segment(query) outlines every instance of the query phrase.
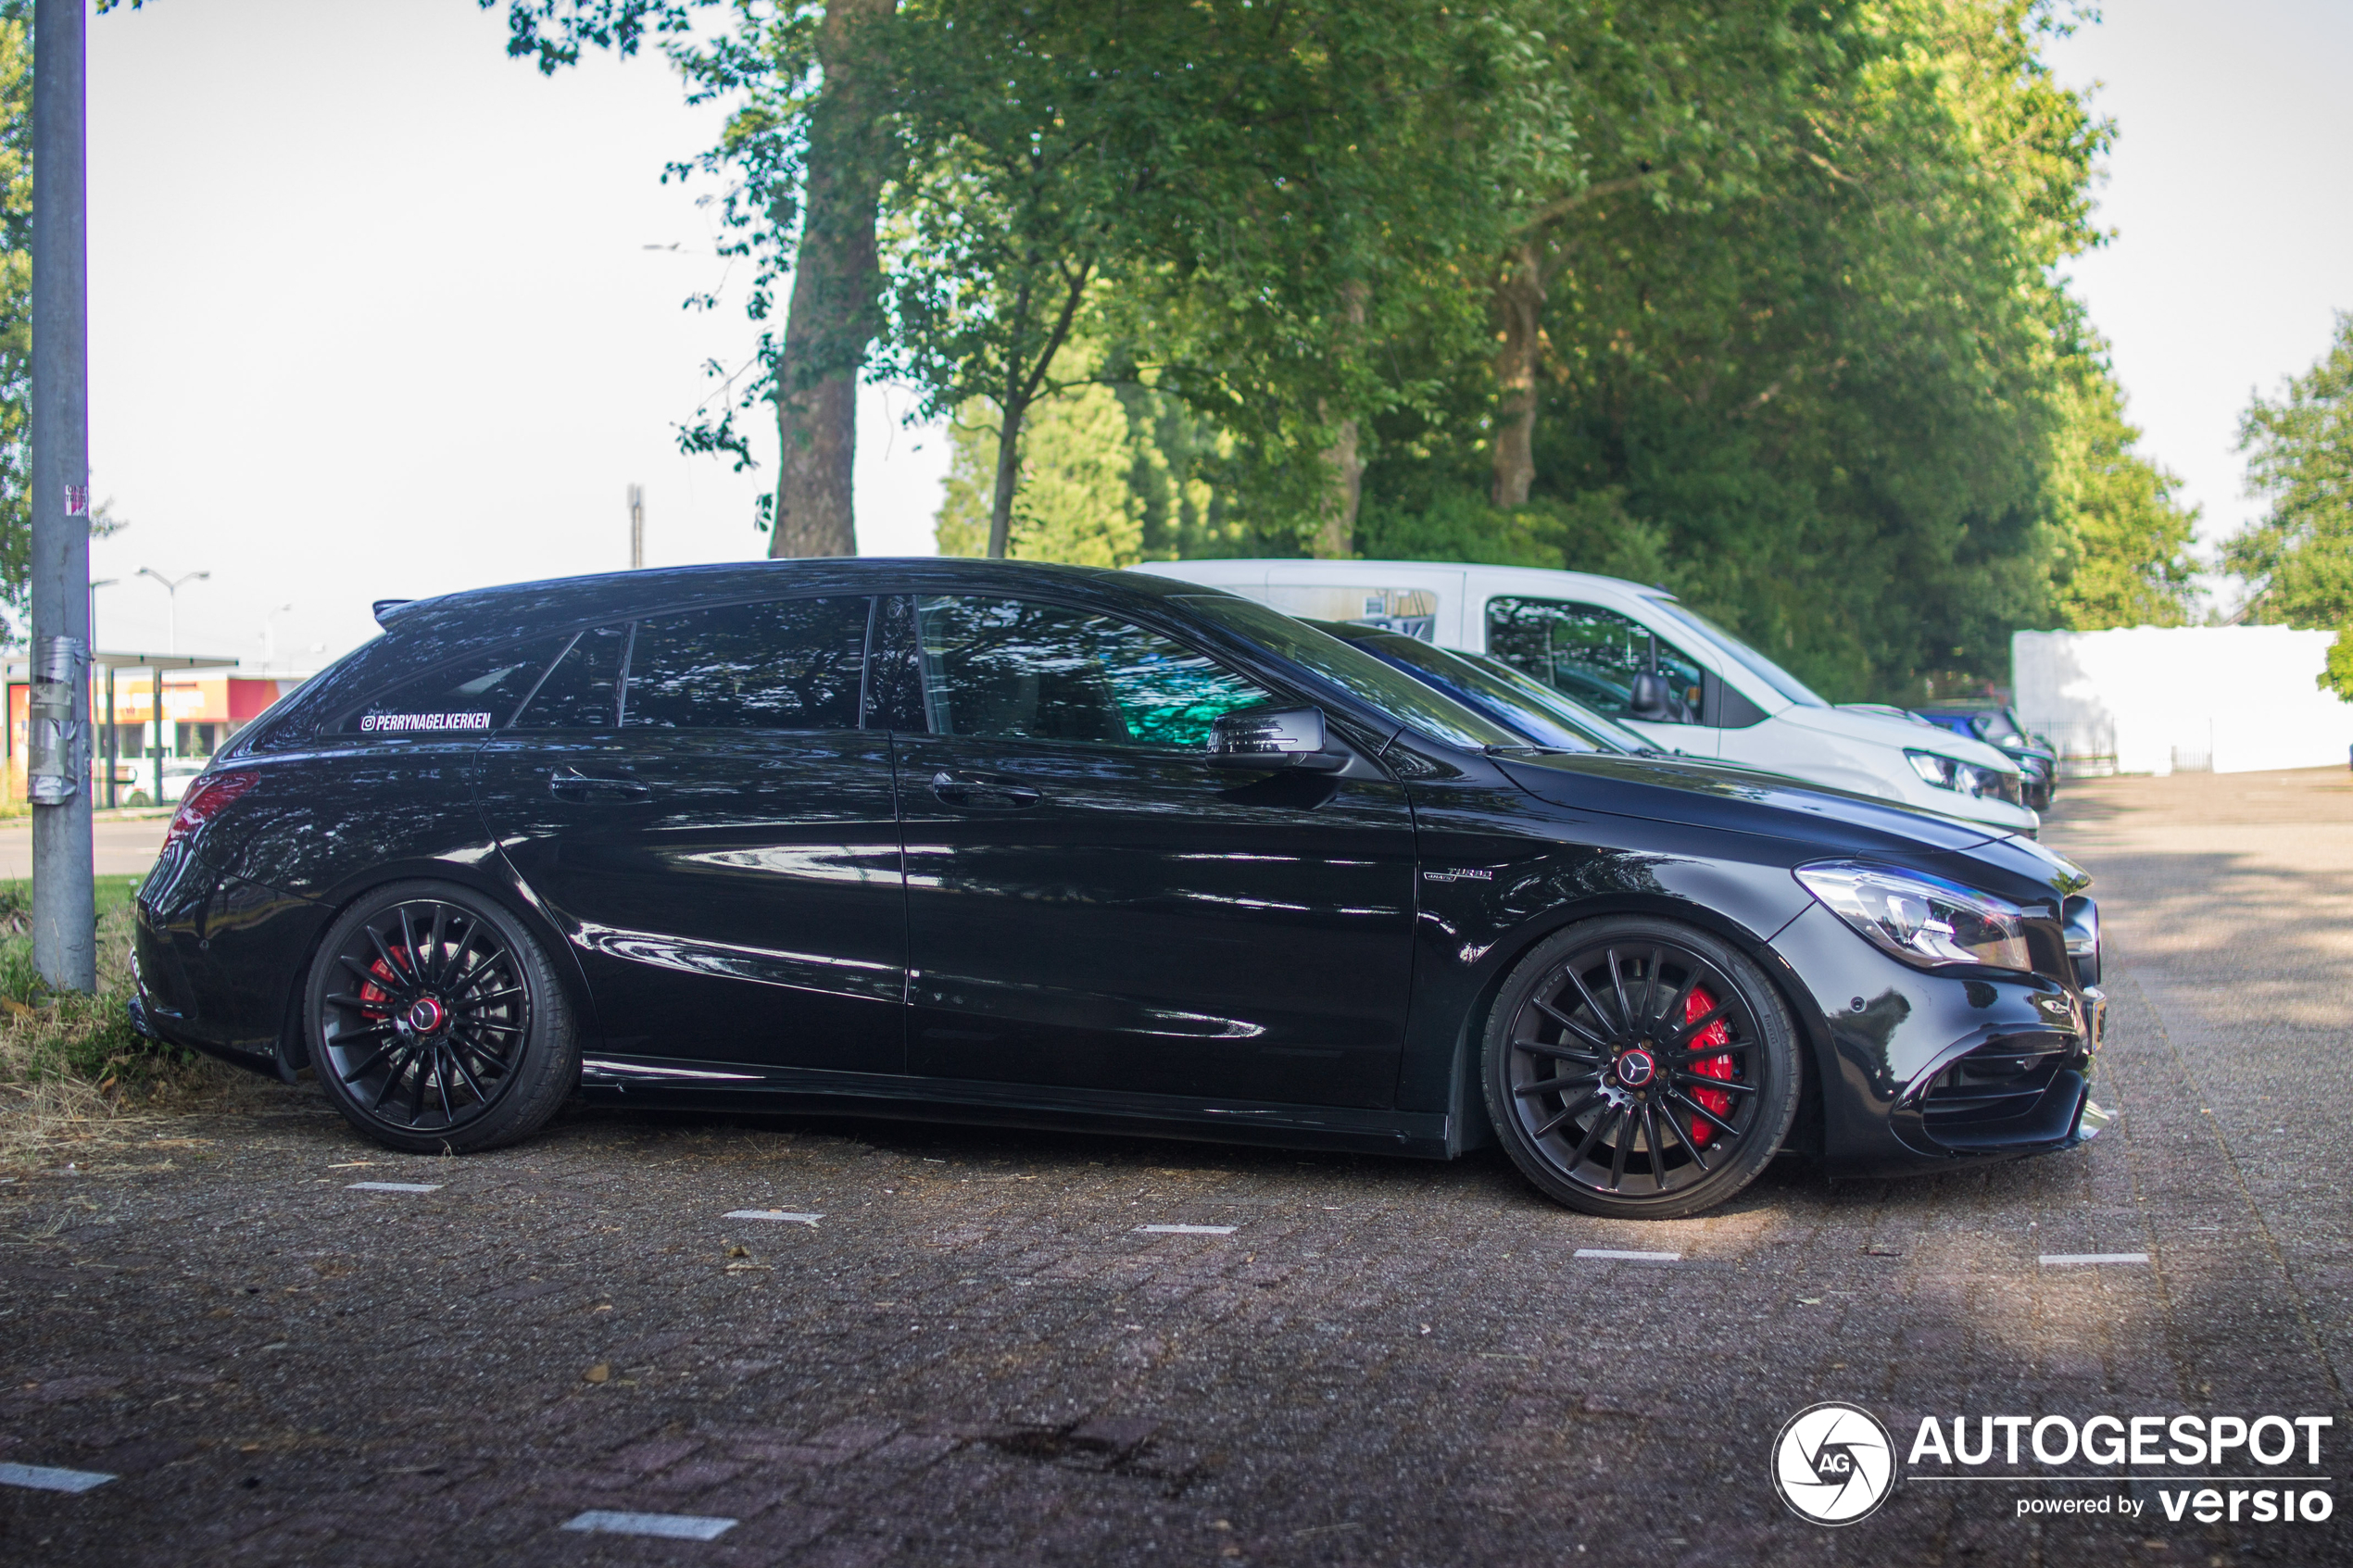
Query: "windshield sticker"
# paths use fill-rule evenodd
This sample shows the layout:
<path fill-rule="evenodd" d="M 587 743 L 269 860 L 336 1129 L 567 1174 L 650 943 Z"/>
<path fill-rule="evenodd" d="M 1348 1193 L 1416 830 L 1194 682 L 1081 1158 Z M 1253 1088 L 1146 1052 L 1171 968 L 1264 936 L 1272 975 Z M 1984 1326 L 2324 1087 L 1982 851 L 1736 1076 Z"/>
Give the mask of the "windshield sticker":
<path fill-rule="evenodd" d="M 362 715 L 359 727 L 363 733 L 405 733 L 485 730 L 491 727 L 492 714 L 486 711 L 466 712 L 390 713 Z"/>

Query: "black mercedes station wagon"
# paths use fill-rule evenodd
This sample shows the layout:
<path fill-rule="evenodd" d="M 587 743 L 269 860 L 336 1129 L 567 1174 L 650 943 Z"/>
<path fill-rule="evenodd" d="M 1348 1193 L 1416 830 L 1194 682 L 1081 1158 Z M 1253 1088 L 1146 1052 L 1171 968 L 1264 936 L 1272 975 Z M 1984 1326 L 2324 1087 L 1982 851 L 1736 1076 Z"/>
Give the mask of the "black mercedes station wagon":
<path fill-rule="evenodd" d="M 537 583 L 377 607 L 384 632 L 248 726 L 189 790 L 138 901 L 136 1022 L 152 1035 L 293 1080 L 305 1065 L 359 1132 L 397 1150 L 468 1152 L 528 1136 L 569 1097 L 1088 1128 L 1447 1158 L 1496 1138 L 1536 1187 L 1577 1210 L 1625 1218 L 1685 1216 L 1733 1196 L 1779 1151 L 1815 1156 L 1831 1176 L 1934 1170 L 2077 1145 L 2108 1120 L 2087 1096 L 2102 1021 L 2096 916 L 2079 869 L 2032 843 L 1886 803 L 1683 759 L 1543 749 L 1346 643 L 1243 598 L 1158 577 L 1031 564 L 872 559 L 726 565 Z"/>

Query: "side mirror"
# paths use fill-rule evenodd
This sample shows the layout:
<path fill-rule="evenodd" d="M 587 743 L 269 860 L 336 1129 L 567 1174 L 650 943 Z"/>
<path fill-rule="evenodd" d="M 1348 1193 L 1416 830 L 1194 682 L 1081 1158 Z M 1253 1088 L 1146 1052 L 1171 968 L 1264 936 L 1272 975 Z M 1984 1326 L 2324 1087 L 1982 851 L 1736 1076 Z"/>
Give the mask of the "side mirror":
<path fill-rule="evenodd" d="M 1656 673 L 1645 672 L 1634 676 L 1628 706 L 1629 716 L 1642 721 L 1663 722 L 1670 721 L 1669 694 L 1666 681 Z"/>
<path fill-rule="evenodd" d="M 1301 770 L 1335 772 L 1348 765 L 1347 753 L 1329 746 L 1324 718 L 1319 709 L 1311 707 L 1286 709 L 1252 709 L 1224 714 L 1213 722 L 1205 760 L 1213 766 L 1240 770 Z"/>

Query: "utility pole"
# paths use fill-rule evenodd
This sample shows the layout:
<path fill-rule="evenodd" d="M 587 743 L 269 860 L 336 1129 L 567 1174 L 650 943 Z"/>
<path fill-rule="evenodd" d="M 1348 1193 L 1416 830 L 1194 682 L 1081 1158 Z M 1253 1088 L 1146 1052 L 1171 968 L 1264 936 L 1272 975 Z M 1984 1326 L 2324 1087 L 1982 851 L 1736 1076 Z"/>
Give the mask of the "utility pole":
<path fill-rule="evenodd" d="M 644 497 L 642 486 L 633 483 L 627 487 L 628 505 L 630 520 L 630 545 L 629 564 L 631 571 L 644 567 Z"/>
<path fill-rule="evenodd" d="M 33 107 L 32 336 L 31 432 L 32 656 L 29 696 L 28 782 L 32 809 L 33 957 L 37 971 L 53 990 L 90 992 L 96 988 L 94 863 L 89 771 L 89 513 L 86 269 L 86 0 L 36 0 Z"/>

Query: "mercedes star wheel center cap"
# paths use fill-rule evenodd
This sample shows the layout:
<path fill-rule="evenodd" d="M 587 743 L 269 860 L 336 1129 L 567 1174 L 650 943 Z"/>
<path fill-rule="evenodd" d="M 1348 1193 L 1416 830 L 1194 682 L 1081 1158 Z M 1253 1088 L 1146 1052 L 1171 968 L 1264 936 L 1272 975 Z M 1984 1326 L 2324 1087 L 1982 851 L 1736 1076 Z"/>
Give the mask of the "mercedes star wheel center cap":
<path fill-rule="evenodd" d="M 432 997 L 422 997 L 414 1002 L 408 1010 L 407 1021 L 411 1028 L 419 1034 L 430 1034 L 438 1030 L 446 1021 L 446 1010 L 438 1001 Z"/>
<path fill-rule="evenodd" d="M 1654 1075 L 1655 1070 L 1654 1059 L 1647 1051 L 1637 1048 L 1629 1050 L 1619 1057 L 1616 1068 L 1618 1078 L 1627 1087 L 1639 1087 L 1648 1083 Z"/>

